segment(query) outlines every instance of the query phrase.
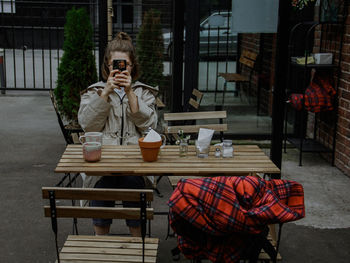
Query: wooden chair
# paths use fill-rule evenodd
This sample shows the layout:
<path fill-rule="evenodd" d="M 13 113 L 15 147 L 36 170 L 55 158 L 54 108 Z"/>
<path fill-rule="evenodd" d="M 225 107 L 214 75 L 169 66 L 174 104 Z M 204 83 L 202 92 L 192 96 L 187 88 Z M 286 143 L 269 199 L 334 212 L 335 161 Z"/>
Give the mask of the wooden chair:
<path fill-rule="evenodd" d="M 164 128 L 164 132 L 170 141 L 175 141 L 171 138 L 177 139 L 177 134 L 179 130 L 183 130 L 184 133 L 198 133 L 200 128 L 206 128 L 215 130 L 216 132 L 220 132 L 220 139 L 223 140 L 223 132 L 227 131 L 228 129 L 227 123 L 222 123 L 227 117 L 226 111 L 200 111 L 198 112 L 190 112 L 168 113 L 164 113 L 164 120 L 166 124 Z M 199 124 L 198 121 L 207 122 L 205 123 Z M 212 121 L 218 122 L 220 123 L 207 123 Z M 190 122 L 190 125 L 186 124 Z M 195 121 L 195 124 L 192 122 Z M 174 125 L 171 124 L 174 123 Z"/>
<path fill-rule="evenodd" d="M 243 50 L 239 60 L 239 66 L 238 64 L 239 69 L 238 73 L 221 73 L 217 74 L 225 79 L 224 86 L 223 98 L 222 102 L 224 103 L 224 99 L 227 88 L 227 82 L 235 82 L 236 84 L 236 91 L 239 92 L 240 97 L 241 97 L 240 86 L 240 84 L 244 83 L 248 83 L 248 88 L 247 92 L 249 96 L 251 85 L 253 73 L 256 67 L 256 62 L 258 55 L 257 53 L 250 51 L 246 50 Z"/>
<path fill-rule="evenodd" d="M 153 219 L 154 212 L 152 208 L 146 208 L 146 203 L 153 201 L 153 191 L 148 189 L 94 189 L 51 187 L 42 187 L 42 199 L 49 199 L 51 206 L 44 206 L 45 217 L 51 217 L 51 224 L 55 236 L 56 250 L 58 262 L 109 262 L 117 259 L 120 262 L 156 262 L 157 251 L 159 240 L 156 238 L 146 238 L 146 223 L 148 219 Z M 114 236 L 69 235 L 60 252 L 58 248 L 57 237 L 58 231 L 57 218 L 102 218 L 125 219 L 141 219 L 141 227 L 142 237 Z M 141 208 L 107 207 L 85 207 L 64 205 L 62 201 L 58 207 L 55 200 L 81 200 L 79 199 L 91 200 L 130 201 L 140 201 Z"/>
<path fill-rule="evenodd" d="M 58 109 L 55 97 L 54 96 L 53 90 L 50 90 L 49 95 L 50 93 L 50 98 L 56 113 L 57 118 L 60 128 L 65 140 L 67 145 L 70 144 L 80 144 L 79 139 L 79 135 L 83 134 L 83 130 L 80 128 L 70 128 L 66 125 L 64 125 L 63 121 L 59 112 Z M 68 186 L 72 186 L 76 181 L 80 174 L 78 173 L 71 175 L 70 173 L 66 173 L 62 179 L 55 185 L 58 186 L 62 186 L 64 185 L 68 187 Z M 77 232 L 77 226 L 75 222 L 74 224 L 74 228 Z"/>
<path fill-rule="evenodd" d="M 279 234 L 277 242 L 272 236 L 272 232 L 271 227 L 274 227 L 274 225 L 269 225 L 265 227 L 262 233 L 258 234 L 250 234 L 250 246 L 247 248 L 239 262 L 247 262 L 251 263 L 262 262 L 270 262 L 275 263 L 282 260 L 282 258 L 279 252 L 279 246 L 282 229 L 283 224 L 279 224 L 279 228 L 278 232 Z M 180 258 L 180 254 L 181 252 L 177 246 L 172 250 L 173 258 Z M 202 263 L 203 258 L 199 259 L 194 259 L 189 262 L 193 263 Z"/>
<path fill-rule="evenodd" d="M 193 107 L 193 109 L 198 110 L 200 106 L 202 98 L 203 98 L 203 93 L 196 89 L 193 89 L 192 92 L 192 96 L 194 97 L 191 97 L 188 103 L 189 105 Z"/>
<path fill-rule="evenodd" d="M 53 90 L 50 90 L 49 95 L 50 93 L 50 98 L 56 113 L 59 125 L 67 145 L 70 144 L 80 144 L 79 139 L 80 133 L 81 135 L 84 131 L 80 128 L 69 127 L 69 126 L 64 124 L 58 109 L 55 97 L 54 98 Z"/>
<path fill-rule="evenodd" d="M 245 235 L 249 235 L 247 246 L 243 252 L 239 262 L 275 262 L 282 260 L 282 258 L 279 252 L 279 248 L 282 230 L 283 223 L 279 223 L 278 236 L 276 234 L 275 224 L 269 225 L 260 225 L 262 232 L 258 234 L 249 234 L 245 233 Z M 205 234 L 202 234 L 199 228 L 195 231 L 194 227 L 190 228 L 183 222 L 183 229 L 182 235 L 185 235 L 190 238 L 194 244 L 198 242 L 202 243 L 203 240 L 205 240 Z M 181 253 L 180 249 L 177 247 L 171 250 L 174 258 L 179 258 L 179 254 Z M 250 175 L 257 176 L 256 173 L 243 173 L 241 174 L 236 174 L 233 176 L 248 176 Z M 190 260 L 193 263 L 200 263 L 206 258 L 198 258 Z M 190 198 L 196 198 L 197 202 L 201 203 L 203 197 L 202 195 L 194 196 L 194 195 Z M 191 176 L 187 179 L 196 178 L 196 176 Z M 225 238 L 224 234 L 222 238 Z M 168 234 L 169 236 L 169 229 Z"/>
<path fill-rule="evenodd" d="M 227 115 L 226 111 L 205 111 L 201 112 L 192 112 L 170 113 L 164 113 L 164 120 L 166 121 L 166 125 L 164 129 L 164 134 L 168 137 L 169 141 L 173 142 L 177 140 L 177 134 L 179 130 L 183 130 L 185 134 L 192 133 L 198 133 L 200 128 L 205 128 L 212 129 L 217 132 L 220 132 L 220 136 L 221 142 L 223 139 L 223 132 L 228 131 L 227 123 L 223 123 L 225 119 L 226 121 Z M 168 179 L 173 189 L 181 178 L 190 178 L 192 177 L 185 174 L 178 176 L 168 176 Z M 200 124 L 196 121 L 202 121 L 209 122 L 214 121 L 220 123 L 204 123 Z M 181 125 L 175 125 L 169 124 L 172 122 L 181 122 Z M 192 120 L 196 122 L 195 124 L 192 124 Z M 188 120 L 191 124 L 187 125 Z"/>
<path fill-rule="evenodd" d="M 156 97 L 156 105 L 158 109 L 161 109 L 165 107 L 166 106 L 163 102 L 159 97 Z"/>

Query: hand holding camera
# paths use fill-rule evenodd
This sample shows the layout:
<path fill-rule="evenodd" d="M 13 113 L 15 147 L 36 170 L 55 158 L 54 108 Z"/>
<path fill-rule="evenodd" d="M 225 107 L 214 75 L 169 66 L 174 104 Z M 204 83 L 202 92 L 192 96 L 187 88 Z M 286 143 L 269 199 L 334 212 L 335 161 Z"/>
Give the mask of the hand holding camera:
<path fill-rule="evenodd" d="M 131 81 L 132 81 L 130 73 L 127 69 L 127 62 L 126 60 L 115 59 L 112 63 L 112 69 L 107 80 L 107 84 L 105 89 L 102 92 L 101 96 L 108 102 L 108 98 L 109 94 L 113 93 L 116 88 L 118 89 L 122 89 L 122 87 L 127 94 L 130 92 L 131 88 Z"/>
<path fill-rule="evenodd" d="M 113 60 L 113 65 L 114 79 L 115 83 L 118 87 L 116 88 L 124 88 L 124 90 L 126 93 L 130 90 L 131 84 L 131 78 L 130 73 L 127 69 L 127 62 L 126 60 L 122 60 L 116 59 L 117 60 Z"/>
<path fill-rule="evenodd" d="M 118 69 L 121 73 L 122 72 L 126 70 L 127 61 L 126 60 L 122 60 L 116 59 L 117 60 L 113 60 L 113 70 L 114 70 Z"/>

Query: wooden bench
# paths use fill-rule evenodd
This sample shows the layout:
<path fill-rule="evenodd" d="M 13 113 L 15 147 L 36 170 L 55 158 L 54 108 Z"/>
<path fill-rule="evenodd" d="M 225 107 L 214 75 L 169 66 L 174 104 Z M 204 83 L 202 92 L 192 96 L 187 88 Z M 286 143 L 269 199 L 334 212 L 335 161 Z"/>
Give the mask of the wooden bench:
<path fill-rule="evenodd" d="M 177 140 L 177 134 L 179 130 L 183 130 L 185 134 L 188 133 L 198 133 L 200 128 L 205 128 L 212 129 L 217 132 L 220 132 L 220 136 L 221 142 L 223 139 L 223 132 L 228 131 L 227 123 L 222 123 L 227 117 L 226 111 L 205 111 L 201 112 L 192 112 L 170 113 L 164 113 L 164 119 L 167 123 L 165 127 L 164 132 L 171 141 Z M 172 187 L 175 188 L 178 181 L 182 178 L 194 178 L 194 176 L 186 176 L 186 174 L 182 174 L 181 176 L 168 176 L 168 179 Z M 187 125 L 186 122 L 191 121 L 213 121 L 213 120 L 219 123 L 209 124 L 198 124 L 198 123 Z M 178 122 L 180 121 L 183 123 L 180 125 L 171 125 L 170 122 Z"/>
<path fill-rule="evenodd" d="M 256 62 L 258 55 L 257 53 L 247 50 L 243 50 L 239 60 L 238 68 L 239 67 L 238 73 L 218 73 L 218 76 L 223 77 L 225 81 L 224 84 L 223 100 L 222 101 L 224 104 L 224 99 L 227 88 L 227 82 L 233 82 L 237 83 L 236 90 L 237 92 L 240 91 L 240 84 L 243 83 L 248 83 L 248 97 L 251 86 L 252 78 L 254 70 L 255 70 Z M 240 94 L 239 92 L 240 96 L 241 98 L 241 92 Z"/>
<path fill-rule="evenodd" d="M 171 141 L 171 135 L 176 139 L 177 134 L 179 130 L 183 130 L 184 133 L 198 133 L 200 128 L 205 128 L 212 129 L 215 131 L 220 133 L 221 141 L 223 138 L 223 132 L 227 131 L 228 129 L 227 123 L 222 123 L 227 117 L 226 111 L 204 111 L 200 112 L 191 112 L 169 113 L 164 113 L 164 120 L 166 124 L 164 128 L 164 132 Z M 207 122 L 215 121 L 219 123 L 207 123 L 199 124 L 198 121 L 202 121 Z M 175 124 L 180 122 L 182 124 Z M 176 123 L 173 125 L 170 123 Z M 192 123 L 195 122 L 195 124 Z"/>
<path fill-rule="evenodd" d="M 42 187 L 42 198 L 50 200 L 50 206 L 44 206 L 45 217 L 51 217 L 52 228 L 55 235 L 57 258 L 59 262 L 110 262 L 116 259 L 120 262 L 156 262 L 159 239 L 155 238 L 145 238 L 146 232 L 146 223 L 148 219 L 153 219 L 153 208 L 147 208 L 145 203 L 153 201 L 153 190 L 145 189 L 90 189 L 74 188 L 52 187 Z M 141 219 L 141 227 L 142 237 L 114 236 L 69 235 L 60 252 L 58 251 L 57 236 L 57 218 L 96 218 L 129 219 Z M 56 205 L 56 200 L 97 200 L 120 201 L 131 201 L 140 202 L 142 208 L 106 207 L 85 207 L 64 205 L 67 202 L 60 202 L 59 206 Z"/>

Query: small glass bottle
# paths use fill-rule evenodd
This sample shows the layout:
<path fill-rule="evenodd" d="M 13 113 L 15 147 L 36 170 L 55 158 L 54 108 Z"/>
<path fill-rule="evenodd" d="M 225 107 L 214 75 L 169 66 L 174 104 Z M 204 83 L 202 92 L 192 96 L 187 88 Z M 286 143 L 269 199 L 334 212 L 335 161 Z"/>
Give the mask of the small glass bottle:
<path fill-rule="evenodd" d="M 216 148 L 215 152 L 215 156 L 216 158 L 220 158 L 221 154 L 220 148 Z"/>
<path fill-rule="evenodd" d="M 181 157 L 185 157 L 187 156 L 188 148 L 188 140 L 186 139 L 181 139 L 179 145 L 179 156 Z"/>
<path fill-rule="evenodd" d="M 233 157 L 233 153 L 232 140 L 223 140 L 223 144 L 222 155 L 224 157 Z"/>

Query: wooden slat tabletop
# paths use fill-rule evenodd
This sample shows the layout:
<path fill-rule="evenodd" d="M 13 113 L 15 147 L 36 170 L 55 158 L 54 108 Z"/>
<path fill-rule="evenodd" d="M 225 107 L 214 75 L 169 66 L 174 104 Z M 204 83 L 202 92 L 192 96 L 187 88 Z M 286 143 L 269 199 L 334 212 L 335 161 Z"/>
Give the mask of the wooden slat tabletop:
<path fill-rule="evenodd" d="M 82 145 L 68 145 L 59 162 L 55 170 L 56 173 L 83 172 L 95 175 L 118 174 L 131 174 L 135 175 L 154 174 L 194 174 L 228 174 L 251 173 L 280 173 L 280 171 L 258 146 L 254 145 L 240 145 L 234 146 L 234 158 L 217 158 L 214 156 L 215 146 L 211 147 L 210 153 L 208 158 L 196 158 L 194 146 L 189 146 L 189 150 L 186 157 L 179 157 L 179 153 L 178 146 L 165 146 L 161 151 L 156 162 L 144 162 L 141 155 L 138 145 L 121 146 L 105 145 L 102 148 L 102 157 L 99 162 L 91 163 L 84 161 L 82 153 Z"/>

